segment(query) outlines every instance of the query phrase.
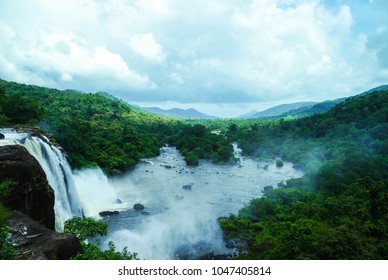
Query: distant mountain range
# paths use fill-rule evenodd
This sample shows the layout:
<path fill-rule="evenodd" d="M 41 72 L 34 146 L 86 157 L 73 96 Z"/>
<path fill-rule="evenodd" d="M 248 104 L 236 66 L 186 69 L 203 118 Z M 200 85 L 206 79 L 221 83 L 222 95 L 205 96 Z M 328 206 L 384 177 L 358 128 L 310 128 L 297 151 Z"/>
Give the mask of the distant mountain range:
<path fill-rule="evenodd" d="M 311 116 L 318 113 L 324 113 L 328 111 L 332 108 L 337 104 L 347 99 L 348 98 L 340 98 L 338 99 L 320 102 L 312 105 L 302 107 L 288 111 L 280 115 L 279 117 L 285 117 L 289 116 L 296 117 L 302 117 Z"/>
<path fill-rule="evenodd" d="M 258 118 L 266 118 L 264 119 L 273 118 L 281 118 L 289 116 L 296 117 L 301 117 L 310 116 L 319 113 L 325 113 L 339 103 L 348 99 L 347 98 L 340 98 L 333 100 L 329 100 L 321 102 L 301 102 L 286 104 L 279 105 L 259 112 L 255 111 L 252 111 L 237 118 L 249 119 Z M 388 90 L 388 85 L 383 85 L 364 92 L 358 95 L 366 95 L 375 91 Z"/>
<path fill-rule="evenodd" d="M 301 108 L 301 107 L 305 107 L 310 106 L 317 104 L 317 102 L 298 102 L 296 103 L 284 104 L 275 106 L 259 112 L 257 111 L 252 111 L 248 113 L 238 117 L 239 118 L 247 119 L 250 118 L 263 118 L 277 116 L 281 115 L 289 111 Z"/>
<path fill-rule="evenodd" d="M 142 107 L 142 109 L 156 114 L 161 115 L 172 117 L 183 118 L 196 118 L 209 119 L 213 119 L 218 118 L 218 117 L 205 114 L 194 109 L 193 108 L 187 109 L 174 108 L 166 110 L 156 107 Z"/>
<path fill-rule="evenodd" d="M 295 117 L 302 117 L 309 116 L 313 115 L 317 113 L 322 113 L 326 112 L 339 103 L 343 101 L 348 98 L 340 98 L 338 99 L 320 102 L 301 102 L 286 104 L 279 105 L 260 112 L 252 111 L 246 114 L 239 117 L 239 118 L 250 119 L 258 118 L 259 119 L 274 119 L 288 117 L 288 116 Z"/>
<path fill-rule="evenodd" d="M 238 117 L 238 119 L 274 119 L 288 117 L 304 117 L 313 115 L 319 113 L 325 113 L 339 103 L 347 99 L 348 98 L 340 98 L 333 100 L 329 100 L 321 102 L 300 102 L 278 105 L 267 109 L 263 111 L 256 111 L 254 110 Z M 182 118 L 215 119 L 219 117 L 205 114 L 192 108 L 188 109 L 184 109 L 176 108 L 165 110 L 158 107 L 141 107 L 141 109 L 155 114 L 171 117 Z M 358 95 L 365 95 L 375 91 L 388 90 L 388 85 L 383 85 L 364 92 Z"/>

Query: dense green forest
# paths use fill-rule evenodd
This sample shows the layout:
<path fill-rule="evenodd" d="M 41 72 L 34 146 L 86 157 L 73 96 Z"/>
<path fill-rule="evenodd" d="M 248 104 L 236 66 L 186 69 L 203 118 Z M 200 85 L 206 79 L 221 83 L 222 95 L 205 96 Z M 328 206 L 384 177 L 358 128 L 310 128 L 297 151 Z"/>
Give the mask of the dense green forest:
<path fill-rule="evenodd" d="M 0 80 L 0 126 L 37 126 L 47 133 L 52 133 L 52 140 L 58 142 L 70 156 L 74 168 L 98 165 L 108 173 L 118 173 L 134 167 L 139 159 L 158 155 L 160 147 L 167 143 L 177 147 L 184 156 L 187 164 L 198 165 L 201 158 L 218 163 L 234 163 L 231 143 L 236 142 L 242 148 L 244 155 L 266 159 L 280 158 L 294 163 L 296 167 L 305 170 L 305 177 L 279 183 L 279 187 L 265 192 L 261 198 L 255 198 L 236 215 L 219 219 L 225 238 L 235 243 L 240 253 L 238 258 L 246 259 L 388 259 L 388 191 L 387 187 L 388 169 L 388 91 L 376 91 L 350 98 L 338 104 L 327 112 L 303 118 L 284 118 L 276 120 L 174 120 L 146 113 L 135 107 L 104 93 L 87 94 L 69 90 L 62 91 Z"/>
<path fill-rule="evenodd" d="M 263 197 L 254 199 L 236 215 L 219 219 L 226 238 L 234 241 L 240 249 L 240 259 L 388 259 L 388 191 L 387 187 L 388 169 L 388 124 L 388 91 L 381 91 L 351 98 L 333 108 L 327 113 L 306 118 L 288 121 L 282 120 L 276 123 L 253 123 L 244 126 L 230 125 L 227 134 L 231 139 L 238 142 L 247 154 L 261 157 L 278 156 L 294 162 L 306 171 L 306 175 L 300 179 L 292 179 L 279 184 L 279 188 L 266 191 Z"/>
<path fill-rule="evenodd" d="M 30 85 L 22 84 L 0 80 L 0 126 L 23 124 L 37 125 L 47 133 L 51 133 L 54 141 L 58 142 L 70 156 L 74 168 L 79 168 L 97 165 L 108 173 L 118 173 L 134 167 L 141 158 L 153 157 L 159 154 L 159 149 L 165 144 L 177 146 L 189 165 L 197 165 L 200 159 L 206 159 L 215 162 L 228 162 L 233 161 L 233 150 L 229 142 L 223 137 L 210 132 L 205 126 L 200 124 L 194 125 L 171 119 L 160 117 L 143 111 L 105 93 L 88 94 L 70 90 L 63 91 Z"/>

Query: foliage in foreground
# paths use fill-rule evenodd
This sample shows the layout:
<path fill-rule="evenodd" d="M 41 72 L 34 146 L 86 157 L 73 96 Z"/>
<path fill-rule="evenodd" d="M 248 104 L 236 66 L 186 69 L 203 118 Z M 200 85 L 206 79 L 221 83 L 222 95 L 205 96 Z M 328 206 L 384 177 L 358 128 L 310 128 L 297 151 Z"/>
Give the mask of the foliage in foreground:
<path fill-rule="evenodd" d="M 0 260 L 7 260 L 14 259 L 16 255 L 16 250 L 12 245 L 9 239 L 9 233 L 10 233 L 6 225 L 7 219 L 8 221 L 9 214 L 8 210 L 3 206 L 1 202 L 0 203 Z"/>
<path fill-rule="evenodd" d="M 137 259 L 137 254 L 135 253 L 128 252 L 126 247 L 120 252 L 116 251 L 114 243 L 110 241 L 108 244 L 108 249 L 106 250 L 101 249 L 99 237 L 105 236 L 108 232 L 107 229 L 108 227 L 106 223 L 88 218 L 73 217 L 74 218 L 67 220 L 64 225 L 64 232 L 69 233 L 76 235 L 79 239 L 83 248 L 84 252 L 78 254 L 73 258 L 76 260 L 133 260 Z"/>

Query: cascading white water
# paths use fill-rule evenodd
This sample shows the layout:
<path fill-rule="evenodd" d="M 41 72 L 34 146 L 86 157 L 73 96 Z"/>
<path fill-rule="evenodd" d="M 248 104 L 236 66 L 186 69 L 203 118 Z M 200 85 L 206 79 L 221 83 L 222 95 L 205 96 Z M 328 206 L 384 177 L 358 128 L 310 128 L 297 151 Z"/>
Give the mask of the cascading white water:
<path fill-rule="evenodd" d="M 72 171 L 63 153 L 54 146 L 47 143 L 37 137 L 31 136 L 25 133 L 16 133 L 10 130 L 4 130 L 1 132 L 5 135 L 5 139 L 0 141 L 0 145 L 21 145 L 25 147 L 33 157 L 34 156 L 41 166 L 45 173 L 50 186 L 54 189 L 55 199 L 54 209 L 55 215 L 55 227 L 57 231 L 61 231 L 66 220 L 76 216 L 82 216 L 82 209 L 75 186 Z"/>
<path fill-rule="evenodd" d="M 90 217 L 98 219 L 102 217 L 98 214 L 103 211 L 111 211 L 127 209 L 129 206 L 126 201 L 121 201 L 111 185 L 111 183 L 101 169 L 96 167 L 91 169 L 76 170 L 74 173 L 74 179 L 77 191 L 79 195 L 84 214 L 86 217 Z"/>
<path fill-rule="evenodd" d="M 241 156 L 242 150 L 243 149 L 239 148 L 237 143 L 232 143 L 234 155 L 237 160 L 238 160 L 240 167 L 242 166 L 243 162 L 243 157 Z"/>
<path fill-rule="evenodd" d="M 30 153 L 32 155 L 37 159 L 45 172 L 50 185 L 53 189 L 55 194 L 55 203 L 54 207 L 55 215 L 55 226 L 58 231 L 62 230 L 65 221 L 75 216 L 82 216 L 82 210 L 77 193 L 75 188 L 73 176 L 69 165 L 65 157 L 55 146 L 49 145 L 37 137 L 29 137 L 31 138 L 26 138 L 23 144 Z"/>

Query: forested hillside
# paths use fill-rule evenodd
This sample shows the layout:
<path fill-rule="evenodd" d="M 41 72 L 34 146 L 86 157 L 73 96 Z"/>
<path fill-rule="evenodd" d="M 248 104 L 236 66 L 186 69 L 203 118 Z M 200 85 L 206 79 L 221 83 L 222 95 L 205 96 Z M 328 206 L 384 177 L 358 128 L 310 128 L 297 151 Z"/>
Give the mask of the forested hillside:
<path fill-rule="evenodd" d="M 266 123 L 252 123 L 239 126 L 231 124 L 227 133 L 230 138 L 238 141 L 247 154 L 263 157 L 278 156 L 296 163 L 308 172 L 302 179 L 292 179 L 279 185 L 278 189 L 266 191 L 263 197 L 254 199 L 236 215 L 219 219 L 226 238 L 234 241 L 240 250 L 239 258 L 258 259 L 388 259 L 388 191 L 387 187 L 388 171 L 388 91 L 379 91 L 351 98 L 336 106 L 327 113 L 297 120 Z"/>
<path fill-rule="evenodd" d="M 190 165 L 197 165 L 199 159 L 208 159 L 217 162 L 227 162 L 233 159 L 232 147 L 223 137 L 210 133 L 206 126 L 185 124 L 178 121 L 159 117 L 145 112 L 105 93 L 88 94 L 70 90 L 63 91 L 30 85 L 21 84 L 0 80 L 0 125 L 30 124 L 37 125 L 44 131 L 53 135 L 54 140 L 58 142 L 70 156 L 74 168 L 79 168 L 97 165 L 109 173 L 121 172 L 133 167 L 142 158 L 152 157 L 159 154 L 159 148 L 166 144 L 178 146 Z"/>

